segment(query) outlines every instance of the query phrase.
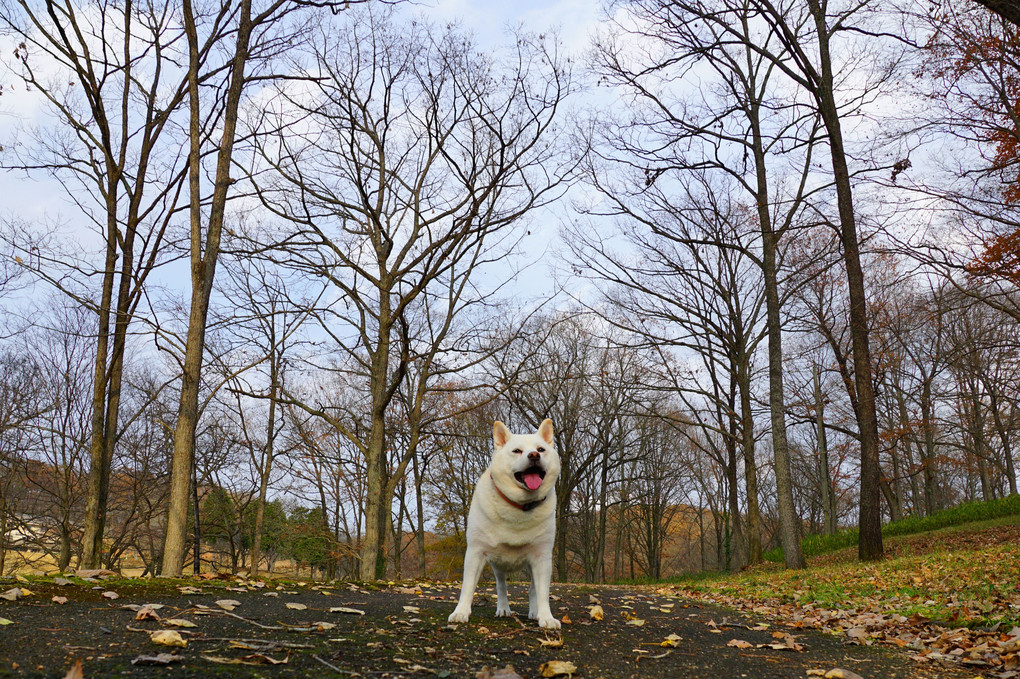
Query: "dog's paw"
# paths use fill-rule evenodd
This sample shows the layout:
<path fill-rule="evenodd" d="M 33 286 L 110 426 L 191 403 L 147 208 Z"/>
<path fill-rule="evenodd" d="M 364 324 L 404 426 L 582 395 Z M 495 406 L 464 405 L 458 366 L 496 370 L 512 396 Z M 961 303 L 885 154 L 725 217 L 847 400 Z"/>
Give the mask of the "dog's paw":
<path fill-rule="evenodd" d="M 503 607 L 497 606 L 496 613 L 496 617 L 513 617 L 514 615 L 513 611 L 511 610 L 509 606 Z"/>
<path fill-rule="evenodd" d="M 541 628 L 550 629 L 561 629 L 561 621 L 550 615 L 548 616 L 539 616 L 538 623 Z"/>
<path fill-rule="evenodd" d="M 452 613 L 448 616 L 448 622 L 453 623 L 466 623 L 469 619 L 470 611 L 466 612 L 457 609 Z"/>

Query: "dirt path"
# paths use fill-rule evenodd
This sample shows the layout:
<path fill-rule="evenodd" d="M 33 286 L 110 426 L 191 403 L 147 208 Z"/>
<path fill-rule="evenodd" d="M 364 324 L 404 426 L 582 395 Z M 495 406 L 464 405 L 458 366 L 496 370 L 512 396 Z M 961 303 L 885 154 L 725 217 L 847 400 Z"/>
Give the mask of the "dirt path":
<path fill-rule="evenodd" d="M 453 584 L 424 584 L 368 590 L 343 583 L 333 585 L 289 584 L 260 587 L 241 581 L 75 581 L 71 584 L 0 582 L 0 592 L 23 586 L 32 593 L 13 602 L 0 600 L 0 616 L 13 622 L 0 626 L 0 676 L 62 677 L 77 659 L 82 660 L 85 677 L 128 676 L 158 677 L 443 677 L 474 679 L 484 668 L 501 669 L 510 664 L 523 679 L 538 679 L 543 662 L 573 662 L 577 678 L 804 678 L 810 670 L 846 669 L 869 679 L 891 678 L 974 677 L 945 667 L 917 663 L 900 651 L 844 645 L 842 638 L 807 632 L 635 588 L 554 585 L 553 612 L 567 618 L 561 634 L 548 634 L 526 619 L 496 619 L 493 587 L 481 587 L 470 623 L 454 627 L 445 622 L 458 594 Z M 156 645 L 149 634 L 160 629 L 176 630 L 188 644 L 183 648 Z M 513 582 L 510 599 L 517 612 L 527 612 L 525 587 Z M 171 653 L 170 666 L 158 666 L 136 658 Z M 161 603 L 153 618 L 137 620 L 139 606 Z M 605 618 L 592 621 L 589 610 L 600 604 Z M 224 611 L 216 601 L 239 601 L 233 611 Z M 186 620 L 195 627 L 172 627 L 170 619 Z M 117 592 L 117 599 L 104 598 L 104 592 Z M 53 596 L 66 597 L 66 603 L 53 602 Z"/>

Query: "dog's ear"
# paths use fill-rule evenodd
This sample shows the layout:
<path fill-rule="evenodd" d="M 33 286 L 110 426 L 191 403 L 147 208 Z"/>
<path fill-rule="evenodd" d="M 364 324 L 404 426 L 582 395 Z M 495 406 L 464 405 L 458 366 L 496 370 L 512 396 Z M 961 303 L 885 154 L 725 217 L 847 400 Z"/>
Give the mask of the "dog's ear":
<path fill-rule="evenodd" d="M 549 445 L 553 445 L 554 435 L 553 425 L 551 419 L 546 418 L 541 424 L 538 431 L 539 436 Z"/>
<path fill-rule="evenodd" d="M 494 444 L 497 449 L 505 445 L 512 435 L 506 426 L 501 421 L 496 421 L 493 428 Z"/>

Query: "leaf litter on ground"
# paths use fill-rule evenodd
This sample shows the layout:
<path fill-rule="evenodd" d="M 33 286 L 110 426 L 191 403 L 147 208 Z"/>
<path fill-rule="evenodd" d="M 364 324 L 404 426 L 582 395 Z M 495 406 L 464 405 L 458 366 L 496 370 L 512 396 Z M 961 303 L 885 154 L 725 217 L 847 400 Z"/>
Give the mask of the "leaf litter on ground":
<path fill-rule="evenodd" d="M 952 533 L 938 542 L 939 552 L 925 552 L 930 535 L 899 539 L 889 550 L 893 556 L 880 563 L 864 564 L 826 554 L 823 565 L 800 571 L 781 571 L 775 563 L 756 566 L 739 575 L 658 588 L 656 592 L 726 606 L 770 618 L 776 624 L 795 629 L 815 629 L 845 636 L 848 644 L 865 645 L 879 644 L 905 649 L 915 661 L 955 664 L 1005 679 L 1020 678 L 1020 587 L 1020 546 L 1000 533 L 1020 538 L 1020 526 L 1003 526 L 991 531 L 986 543 L 972 532 Z M 771 648 L 798 650 L 795 643 L 779 636 Z"/>

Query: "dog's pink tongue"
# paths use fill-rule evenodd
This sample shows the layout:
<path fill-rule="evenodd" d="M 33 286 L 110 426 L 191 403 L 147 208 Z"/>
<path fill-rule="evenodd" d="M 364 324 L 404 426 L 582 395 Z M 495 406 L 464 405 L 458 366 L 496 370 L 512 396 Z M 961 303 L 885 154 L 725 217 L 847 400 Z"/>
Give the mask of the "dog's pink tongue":
<path fill-rule="evenodd" d="M 533 491 L 538 489 L 541 485 L 543 480 L 541 476 L 537 472 L 523 475 L 523 480 L 528 488 Z"/>

